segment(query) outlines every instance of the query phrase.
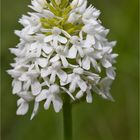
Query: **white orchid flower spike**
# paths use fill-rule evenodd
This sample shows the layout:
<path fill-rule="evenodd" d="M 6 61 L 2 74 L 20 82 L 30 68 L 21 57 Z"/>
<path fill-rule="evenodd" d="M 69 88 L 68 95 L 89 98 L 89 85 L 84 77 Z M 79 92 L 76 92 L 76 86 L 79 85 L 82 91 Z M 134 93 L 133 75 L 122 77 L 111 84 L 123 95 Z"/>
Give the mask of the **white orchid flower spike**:
<path fill-rule="evenodd" d="M 37 114 L 40 102 L 45 101 L 44 106 L 45 109 L 49 109 L 52 103 L 55 112 L 59 112 L 64 104 L 65 96 L 70 97 L 70 103 L 83 99 L 88 103 L 92 103 L 93 99 L 93 94 L 96 93 L 100 95 L 105 99 L 114 100 L 110 93 L 111 84 L 115 78 L 116 74 L 114 65 L 117 54 L 113 53 L 113 49 L 116 44 L 115 40 L 110 43 L 106 37 L 110 30 L 103 28 L 99 19 L 100 11 L 91 5 L 87 6 L 87 0 L 74 0 L 71 2 L 68 0 L 32 0 L 29 7 L 35 12 L 29 12 L 28 15 L 23 15 L 19 22 L 19 23 L 23 25 L 23 30 L 16 30 L 15 33 L 20 39 L 20 43 L 14 48 L 9 49 L 16 57 L 11 65 L 12 69 L 7 72 L 12 76 L 13 80 L 12 84 L 13 90 L 13 94 L 19 97 L 17 104 L 18 106 L 17 115 L 25 115 L 28 111 L 30 103 L 34 101 L 34 107 L 31 119 Z"/>

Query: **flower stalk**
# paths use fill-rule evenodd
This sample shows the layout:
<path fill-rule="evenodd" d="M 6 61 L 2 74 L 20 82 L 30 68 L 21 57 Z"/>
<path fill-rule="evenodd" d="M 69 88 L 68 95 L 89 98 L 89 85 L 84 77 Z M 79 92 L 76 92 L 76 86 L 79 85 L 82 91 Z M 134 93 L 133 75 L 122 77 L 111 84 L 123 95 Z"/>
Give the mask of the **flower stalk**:
<path fill-rule="evenodd" d="M 64 133 L 63 131 L 64 136 L 64 140 L 72 140 L 72 105 L 70 101 L 70 98 L 67 96 L 66 95 L 66 99 L 63 105 L 63 129 Z"/>

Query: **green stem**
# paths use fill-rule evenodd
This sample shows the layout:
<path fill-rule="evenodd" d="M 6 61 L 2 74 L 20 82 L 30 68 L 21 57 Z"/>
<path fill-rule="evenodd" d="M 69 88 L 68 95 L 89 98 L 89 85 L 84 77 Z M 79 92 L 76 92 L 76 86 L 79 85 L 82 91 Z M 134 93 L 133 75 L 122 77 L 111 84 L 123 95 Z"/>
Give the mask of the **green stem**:
<path fill-rule="evenodd" d="M 63 126 L 64 132 L 64 140 L 72 140 L 72 104 L 70 102 L 70 98 L 68 97 L 66 97 L 66 99 L 63 105 L 63 124 L 64 128 Z"/>

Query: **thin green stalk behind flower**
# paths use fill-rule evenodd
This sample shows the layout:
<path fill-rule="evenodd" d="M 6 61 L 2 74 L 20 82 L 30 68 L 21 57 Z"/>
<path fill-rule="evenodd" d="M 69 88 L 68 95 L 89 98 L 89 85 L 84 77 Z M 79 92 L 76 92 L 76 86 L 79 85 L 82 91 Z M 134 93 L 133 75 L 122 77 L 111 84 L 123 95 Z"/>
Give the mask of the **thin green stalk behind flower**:
<path fill-rule="evenodd" d="M 64 131 L 64 140 L 72 140 L 73 139 L 72 124 L 72 106 L 69 96 L 65 96 L 65 100 L 63 106 L 63 125 L 64 129 L 63 127 Z"/>

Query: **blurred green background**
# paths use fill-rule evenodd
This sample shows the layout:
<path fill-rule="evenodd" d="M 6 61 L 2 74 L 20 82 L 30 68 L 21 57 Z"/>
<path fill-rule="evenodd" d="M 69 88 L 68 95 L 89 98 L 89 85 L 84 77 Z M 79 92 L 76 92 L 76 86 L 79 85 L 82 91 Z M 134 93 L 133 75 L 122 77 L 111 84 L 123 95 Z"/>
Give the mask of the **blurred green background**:
<path fill-rule="evenodd" d="M 101 10 L 102 13 L 100 18 L 102 21 L 104 26 L 110 29 L 111 31 L 108 37 L 112 40 L 117 40 L 118 44 L 115 50 L 119 55 L 116 66 L 117 66 L 117 77 L 112 87 L 112 94 L 117 102 L 114 103 L 104 100 L 100 97 L 94 94 L 94 100 L 93 104 L 88 104 L 84 103 L 77 105 L 73 108 L 73 118 L 74 140 L 138 140 L 138 72 L 138 0 L 91 0 L 90 3 L 94 4 L 94 6 Z M 22 27 L 17 22 L 21 15 L 26 13 L 30 9 L 26 6 L 30 4 L 30 0 L 2 0 L 2 50 L 1 54 L 2 60 L 2 79 L 1 83 L 2 91 L 2 103 L 1 101 L 2 109 L 2 123 L 2 140 L 62 140 L 63 129 L 62 128 L 62 112 L 58 114 L 54 113 L 52 107 L 49 111 L 45 111 L 41 106 L 39 113 L 32 122 L 29 119 L 31 112 L 29 112 L 26 116 L 20 117 L 15 114 L 17 109 L 16 104 L 17 97 L 12 95 L 11 83 L 11 79 L 5 71 L 10 68 L 9 64 L 13 61 L 13 57 L 10 53 L 8 49 L 15 46 L 19 42 L 18 38 L 14 35 L 13 31 L 16 29 L 20 29 Z"/>

